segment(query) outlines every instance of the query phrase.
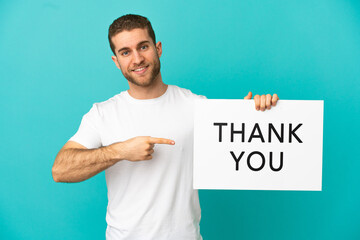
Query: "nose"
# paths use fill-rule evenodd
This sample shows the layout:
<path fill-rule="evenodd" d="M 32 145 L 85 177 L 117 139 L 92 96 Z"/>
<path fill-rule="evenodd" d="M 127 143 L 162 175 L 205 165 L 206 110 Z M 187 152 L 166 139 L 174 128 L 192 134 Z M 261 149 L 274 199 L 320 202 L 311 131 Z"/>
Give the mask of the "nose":
<path fill-rule="evenodd" d="M 136 51 L 134 51 L 133 58 L 133 63 L 137 65 L 140 65 L 144 60 L 144 58 L 140 52 Z"/>

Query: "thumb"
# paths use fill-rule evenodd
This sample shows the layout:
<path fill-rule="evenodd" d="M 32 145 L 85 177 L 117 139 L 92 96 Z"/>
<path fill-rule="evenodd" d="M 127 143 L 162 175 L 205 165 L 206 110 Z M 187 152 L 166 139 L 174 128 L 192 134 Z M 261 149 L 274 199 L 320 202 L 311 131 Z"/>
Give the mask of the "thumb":
<path fill-rule="evenodd" d="M 245 100 L 250 100 L 252 97 L 252 92 L 249 92 L 247 96 L 244 97 Z"/>

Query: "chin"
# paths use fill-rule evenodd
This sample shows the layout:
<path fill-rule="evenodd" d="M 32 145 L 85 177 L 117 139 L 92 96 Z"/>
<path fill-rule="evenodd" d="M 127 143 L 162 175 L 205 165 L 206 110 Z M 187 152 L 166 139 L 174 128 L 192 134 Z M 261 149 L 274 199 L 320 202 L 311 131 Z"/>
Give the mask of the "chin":
<path fill-rule="evenodd" d="M 135 80 L 131 78 L 126 79 L 131 83 L 137 86 L 143 87 L 147 87 L 151 86 L 154 82 L 154 80 L 150 80 L 142 81 Z"/>
<path fill-rule="evenodd" d="M 128 82 L 140 87 L 148 87 L 155 84 L 156 80 L 160 73 L 160 68 L 152 68 L 147 70 L 151 70 L 147 73 L 147 76 L 140 77 L 138 76 L 134 73 L 125 74 L 123 73 Z"/>

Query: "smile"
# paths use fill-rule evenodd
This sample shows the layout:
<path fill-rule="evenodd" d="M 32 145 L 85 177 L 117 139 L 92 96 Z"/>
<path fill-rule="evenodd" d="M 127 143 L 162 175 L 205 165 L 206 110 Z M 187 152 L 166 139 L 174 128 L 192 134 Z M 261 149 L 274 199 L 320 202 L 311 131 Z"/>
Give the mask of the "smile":
<path fill-rule="evenodd" d="M 147 70 L 148 66 L 143 66 L 145 67 L 141 67 L 133 70 L 132 71 L 138 74 L 142 74 L 143 73 Z"/>

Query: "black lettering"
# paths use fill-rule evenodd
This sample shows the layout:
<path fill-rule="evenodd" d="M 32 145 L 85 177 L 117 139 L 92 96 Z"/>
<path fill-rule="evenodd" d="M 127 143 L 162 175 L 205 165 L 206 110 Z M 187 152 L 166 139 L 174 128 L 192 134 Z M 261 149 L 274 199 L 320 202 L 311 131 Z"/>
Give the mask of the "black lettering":
<path fill-rule="evenodd" d="M 241 134 L 242 138 L 242 142 L 246 141 L 245 140 L 245 133 L 244 135 L 245 127 L 245 123 L 242 123 L 242 128 L 239 132 L 239 130 L 235 131 L 234 128 L 234 123 L 231 123 L 231 142 L 235 141 L 234 140 L 234 134 Z"/>
<path fill-rule="evenodd" d="M 301 122 L 293 131 L 292 128 L 292 124 L 289 124 L 289 143 L 293 142 L 292 141 L 292 136 L 294 136 L 300 144 L 301 142 L 302 144 L 302 140 L 295 134 L 296 129 L 297 131 L 299 127 L 303 125 L 302 124 Z"/>
<path fill-rule="evenodd" d="M 233 151 L 230 151 L 231 154 L 236 163 L 236 171 L 240 170 L 239 169 L 239 162 L 242 157 L 243 156 L 245 152 L 243 150 L 241 153 L 239 157 L 237 158 Z"/>
<path fill-rule="evenodd" d="M 271 132 L 275 133 L 276 136 L 280 143 L 283 143 L 284 139 L 284 126 L 283 122 L 281 125 L 281 129 L 280 136 L 278 133 L 272 123 L 269 123 L 268 136 L 268 142 L 271 143 Z"/>
<path fill-rule="evenodd" d="M 249 138 L 248 142 L 251 142 L 252 140 L 252 138 L 260 138 L 262 142 L 266 142 L 265 141 L 264 139 L 258 123 L 257 122 L 254 126 L 253 130 Z M 255 131 L 257 130 L 259 134 L 257 135 L 255 135 Z"/>
<path fill-rule="evenodd" d="M 248 155 L 247 162 L 248 167 L 253 171 L 258 171 L 262 169 L 264 167 L 265 163 L 265 159 L 264 155 L 260 152 L 259 151 L 256 151 L 252 152 Z M 257 154 L 261 156 L 262 162 L 261 166 L 257 168 L 253 168 L 250 163 L 251 156 L 255 154 Z"/>
<path fill-rule="evenodd" d="M 219 142 L 222 142 L 222 126 L 227 126 L 227 123 L 214 123 L 214 126 L 219 126 Z"/>
<path fill-rule="evenodd" d="M 282 169 L 283 165 L 283 152 L 280 152 L 280 166 L 278 168 L 274 168 L 273 166 L 272 157 L 272 152 L 270 152 L 270 166 L 271 170 L 276 171 L 280 171 Z"/>

